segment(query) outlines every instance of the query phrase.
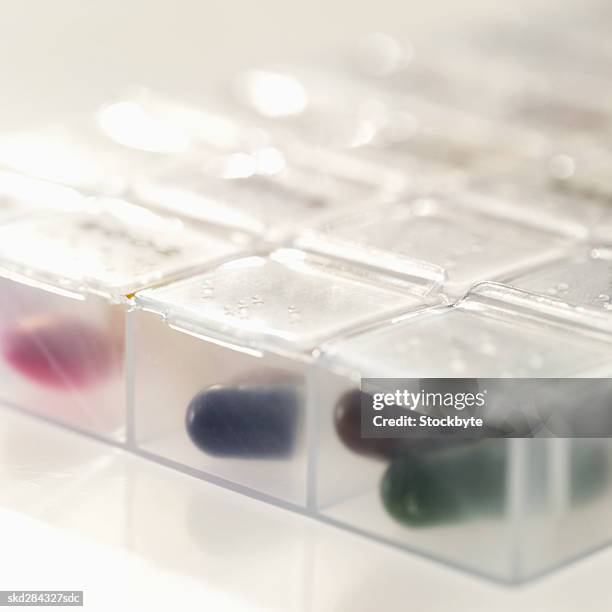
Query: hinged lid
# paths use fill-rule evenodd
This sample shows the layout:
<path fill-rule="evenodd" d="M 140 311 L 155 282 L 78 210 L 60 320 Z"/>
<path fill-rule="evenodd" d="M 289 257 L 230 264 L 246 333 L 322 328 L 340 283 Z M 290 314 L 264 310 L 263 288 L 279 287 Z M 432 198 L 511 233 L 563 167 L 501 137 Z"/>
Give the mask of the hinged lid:
<path fill-rule="evenodd" d="M 340 342 L 330 343 L 324 347 L 324 360 L 336 368 L 353 370 L 365 377 L 415 378 L 420 377 L 486 377 L 493 378 L 595 376 L 606 370 L 608 376 L 612 370 L 612 328 L 608 325 L 593 325 L 557 303 L 539 300 L 537 296 L 494 283 L 483 283 L 454 306 L 436 308 L 400 317 L 389 324 Z"/>
<path fill-rule="evenodd" d="M 96 293 L 112 299 L 121 299 L 137 290 L 201 267 L 205 263 L 218 260 L 239 251 L 238 235 L 235 242 L 223 233 L 188 225 L 176 218 L 161 216 L 121 199 L 85 199 L 83 205 L 79 210 L 54 212 L 49 211 L 27 214 L 0 224 L 0 267 L 5 274 L 19 274 L 31 279 L 66 289 Z"/>
<path fill-rule="evenodd" d="M 159 313 L 175 326 L 207 335 L 221 336 L 251 346 L 290 348 L 295 351 L 309 351 L 322 341 L 336 336 L 343 332 L 368 325 L 380 319 L 419 308 L 430 301 L 439 301 L 438 297 L 428 297 L 434 286 L 430 284 L 404 284 L 402 288 L 387 284 L 382 276 L 369 273 L 362 269 L 338 266 L 324 258 L 313 256 L 296 249 L 279 249 L 270 253 L 233 260 L 203 274 L 161 288 L 140 292 L 135 301 L 145 309 Z"/>
<path fill-rule="evenodd" d="M 476 283 L 485 280 L 494 280 L 510 273 L 555 258 L 567 248 L 567 240 L 553 232 L 486 213 L 466 204 L 470 196 L 465 193 L 454 196 L 432 196 L 416 197 L 406 202 L 375 207 L 338 218 L 303 236 L 298 242 L 300 246 L 334 257 L 359 263 L 400 276 L 411 275 L 416 260 L 428 262 L 431 270 L 437 267 L 437 276 L 445 276 L 444 291 L 453 296 L 461 295 Z"/>

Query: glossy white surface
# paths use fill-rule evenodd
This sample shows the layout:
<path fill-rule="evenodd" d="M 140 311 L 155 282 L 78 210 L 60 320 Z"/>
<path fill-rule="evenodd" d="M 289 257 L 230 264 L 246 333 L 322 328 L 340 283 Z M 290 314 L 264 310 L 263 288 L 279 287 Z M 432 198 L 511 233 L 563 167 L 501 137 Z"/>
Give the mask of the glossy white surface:
<path fill-rule="evenodd" d="M 502 587 L 295 514 L 203 482 L 5 408 L 0 409 L 0 538 L 3 550 L 2 579 L 3 589 L 83 589 L 86 610 L 255 610 L 365 612 L 377 609 L 394 610 L 416 609 L 431 612 L 479 612 L 527 610 L 564 612 L 609 610 L 612 605 L 608 577 L 612 564 L 612 548 L 517 589 Z"/>

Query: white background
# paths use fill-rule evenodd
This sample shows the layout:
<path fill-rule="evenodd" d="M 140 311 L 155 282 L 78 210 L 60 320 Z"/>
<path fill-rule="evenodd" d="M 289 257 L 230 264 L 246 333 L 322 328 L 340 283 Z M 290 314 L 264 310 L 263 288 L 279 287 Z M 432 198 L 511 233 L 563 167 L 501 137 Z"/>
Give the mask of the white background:
<path fill-rule="evenodd" d="M 404 610 L 430 612 L 601 611 L 612 609 L 610 582 L 612 550 L 602 552 L 525 587 L 510 589 L 489 583 L 410 554 L 404 553 L 196 480 L 14 412 L 0 409 L 0 589 L 84 589 L 87 610 L 235 610 L 274 609 L 305 612 L 324 610 L 355 612 Z M 159 2 L 155 0 L 17 0 L 0 2 L 0 129 L 8 130 L 89 108 L 135 82 L 152 85 L 169 92 L 204 91 L 219 79 L 253 63 L 304 56 L 334 48 L 374 29 L 408 34 L 424 27 L 452 25 L 471 8 L 511 18 L 522 3 L 464 2 L 335 1 L 225 0 Z"/>

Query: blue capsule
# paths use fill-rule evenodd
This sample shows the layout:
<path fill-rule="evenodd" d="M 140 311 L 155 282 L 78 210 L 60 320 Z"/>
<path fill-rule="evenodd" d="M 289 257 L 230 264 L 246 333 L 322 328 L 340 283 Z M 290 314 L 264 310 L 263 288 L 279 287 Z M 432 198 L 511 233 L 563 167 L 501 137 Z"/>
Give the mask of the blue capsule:
<path fill-rule="evenodd" d="M 226 457 L 271 459 L 288 457 L 292 454 L 295 443 L 299 404 L 299 388 L 288 383 L 274 384 L 262 384 L 217 386 L 211 387 L 197 394 L 190 403 L 186 415 L 186 426 L 189 437 L 200 450 L 212 456 Z"/>

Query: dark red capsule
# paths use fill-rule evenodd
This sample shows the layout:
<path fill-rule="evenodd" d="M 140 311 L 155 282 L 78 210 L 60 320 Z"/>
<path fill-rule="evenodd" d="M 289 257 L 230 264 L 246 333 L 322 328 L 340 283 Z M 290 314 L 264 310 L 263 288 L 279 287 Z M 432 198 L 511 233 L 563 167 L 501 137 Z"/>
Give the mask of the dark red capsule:
<path fill-rule="evenodd" d="M 23 321 L 14 328 L 6 332 L 2 338 L 2 354 L 4 359 L 13 369 L 26 378 L 42 386 L 69 391 L 71 389 L 83 389 L 98 383 L 108 377 L 114 368 L 117 352 L 111 341 L 97 328 L 79 320 L 55 319 L 48 317 L 35 317 Z"/>
<path fill-rule="evenodd" d="M 473 433 L 462 429 L 409 427 L 394 437 L 369 437 L 362 434 L 362 392 L 358 389 L 353 389 L 340 397 L 335 406 L 334 413 L 334 421 L 337 434 L 343 444 L 355 453 L 381 459 L 393 459 L 408 453 L 435 451 L 454 446 L 462 446 L 483 438 L 503 436 L 505 432 L 485 426 L 480 432 Z M 421 379 L 421 386 L 424 391 L 437 393 L 477 391 L 477 383 L 469 379 Z M 407 413 L 406 409 L 395 406 L 389 406 L 385 416 L 398 417 Z M 431 411 L 431 415 L 438 415 L 438 412 Z M 419 413 L 410 413 L 418 416 Z"/>

